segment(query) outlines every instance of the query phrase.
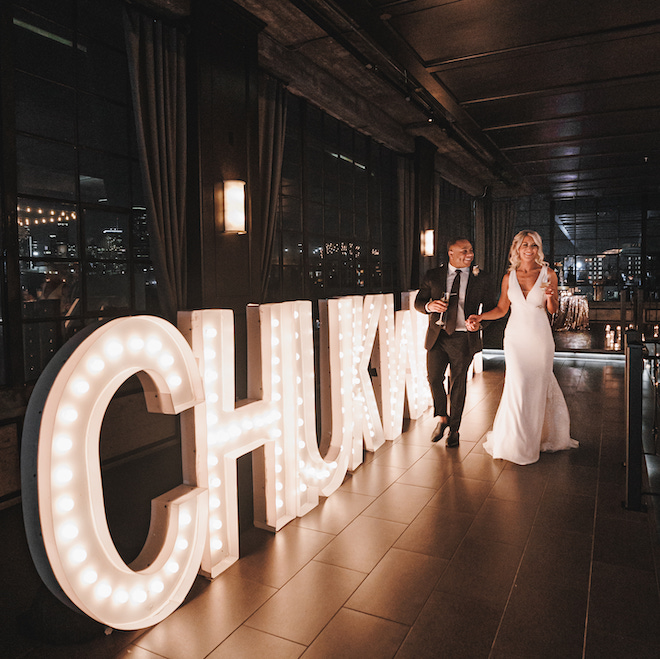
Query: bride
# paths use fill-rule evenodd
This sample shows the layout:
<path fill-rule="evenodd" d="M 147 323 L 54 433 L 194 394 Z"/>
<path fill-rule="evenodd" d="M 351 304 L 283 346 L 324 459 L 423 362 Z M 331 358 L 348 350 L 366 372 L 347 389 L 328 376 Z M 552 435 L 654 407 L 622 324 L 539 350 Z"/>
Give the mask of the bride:
<path fill-rule="evenodd" d="M 506 370 L 503 394 L 495 418 L 492 431 L 488 433 L 484 448 L 494 458 L 504 459 L 522 465 L 534 463 L 539 459 L 540 451 L 555 451 L 578 447 L 578 442 L 570 438 L 570 421 L 567 405 L 553 372 L 554 343 L 548 316 L 558 310 L 558 278 L 544 260 L 541 237 L 534 231 L 522 231 L 515 236 L 509 252 L 510 267 L 502 282 L 500 300 L 495 308 L 482 314 L 470 316 L 466 322 L 468 329 L 474 331 L 482 320 L 496 320 L 511 312 L 504 334 L 504 349 Z"/>

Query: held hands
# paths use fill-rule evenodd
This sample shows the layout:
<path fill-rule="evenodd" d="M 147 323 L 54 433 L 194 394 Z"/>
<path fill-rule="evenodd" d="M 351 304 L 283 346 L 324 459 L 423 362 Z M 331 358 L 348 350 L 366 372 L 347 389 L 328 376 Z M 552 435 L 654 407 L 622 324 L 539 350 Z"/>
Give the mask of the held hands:
<path fill-rule="evenodd" d="M 479 330 L 481 326 L 481 315 L 472 314 L 465 321 L 466 325 L 466 329 L 471 332 L 474 332 Z"/>

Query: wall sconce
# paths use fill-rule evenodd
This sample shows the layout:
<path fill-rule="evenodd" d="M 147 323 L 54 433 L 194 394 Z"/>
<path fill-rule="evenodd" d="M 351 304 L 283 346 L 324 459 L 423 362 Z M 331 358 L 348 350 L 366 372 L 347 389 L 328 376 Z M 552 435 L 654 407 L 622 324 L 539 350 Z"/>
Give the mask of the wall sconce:
<path fill-rule="evenodd" d="M 240 180 L 225 180 L 223 183 L 216 186 L 216 218 L 223 227 L 223 232 L 240 233 L 246 233 L 245 196 L 245 182 Z M 223 193 L 223 203 L 221 207 L 218 197 L 219 187 Z M 217 217 L 220 207 L 224 210 L 221 218 Z"/>
<path fill-rule="evenodd" d="M 434 229 L 427 229 L 429 230 L 422 231 L 420 239 L 421 252 L 422 256 L 430 257 L 434 255 Z"/>

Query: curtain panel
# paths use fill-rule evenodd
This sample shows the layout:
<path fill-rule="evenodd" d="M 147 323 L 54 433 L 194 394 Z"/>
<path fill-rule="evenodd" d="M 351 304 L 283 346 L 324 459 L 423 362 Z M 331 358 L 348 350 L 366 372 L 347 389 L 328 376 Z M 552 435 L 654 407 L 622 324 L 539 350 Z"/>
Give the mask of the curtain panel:
<path fill-rule="evenodd" d="M 263 239 L 261 255 L 261 301 L 265 302 L 267 298 L 269 278 L 272 260 L 274 238 L 277 227 L 277 213 L 281 181 L 287 114 L 288 92 L 280 81 L 262 72 L 259 79 L 259 187 L 260 193 L 259 206 L 263 231 Z"/>
<path fill-rule="evenodd" d="M 515 200 L 493 200 L 487 197 L 475 200 L 475 218 L 476 228 L 475 235 L 477 239 L 479 254 L 483 256 L 483 268 L 491 275 L 496 286 L 507 271 L 509 263 L 508 258 L 509 250 L 513 237 L 517 212 L 517 204 Z"/>
<path fill-rule="evenodd" d="M 186 242 L 187 128 L 186 103 L 186 37 L 181 31 L 144 14 L 129 6 L 124 9 L 124 25 L 139 152 L 147 209 L 151 257 L 156 275 L 158 295 L 163 316 L 175 321 L 177 311 L 186 308 L 186 285 L 187 281 Z"/>
<path fill-rule="evenodd" d="M 413 249 L 419 249 L 419 245 L 415 238 L 415 187 L 414 164 L 410 158 L 399 156 L 397 164 L 397 172 L 399 193 L 398 198 L 399 202 L 398 215 L 398 261 L 399 287 L 402 292 L 412 289 L 418 284 L 412 282 L 413 268 Z"/>

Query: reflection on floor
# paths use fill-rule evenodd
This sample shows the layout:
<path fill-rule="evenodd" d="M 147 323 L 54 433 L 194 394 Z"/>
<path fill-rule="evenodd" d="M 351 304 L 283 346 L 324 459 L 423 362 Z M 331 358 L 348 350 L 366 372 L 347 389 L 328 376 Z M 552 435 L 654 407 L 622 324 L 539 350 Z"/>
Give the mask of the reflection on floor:
<path fill-rule="evenodd" d="M 660 654 L 660 606 L 656 568 L 660 554 L 651 515 L 624 509 L 624 362 L 563 357 L 556 360 L 555 370 L 571 411 L 572 435 L 581 442 L 579 450 L 543 455 L 537 464 L 521 467 L 492 459 L 482 451 L 482 440 L 492 422 L 503 384 L 503 359 L 497 355 L 485 360 L 485 371 L 471 380 L 458 450 L 428 442 L 434 422 L 428 415 L 411 424 L 403 435 L 377 452 L 317 509 L 273 535 L 254 529 L 242 538 L 241 559 L 212 583 L 199 578 L 185 603 L 163 623 L 143 632 L 102 634 L 81 645 L 40 644 L 18 633 L 16 618 L 34 595 L 35 579 L 18 531 L 16 544 L 2 549 L 2 636 L 1 657 L 182 659 L 259 658 L 414 658 L 431 657 L 508 659 L 546 657 L 566 659 L 614 657 L 657 658 Z M 0 523 L 9 525 L 17 514 L 5 511 Z"/>
<path fill-rule="evenodd" d="M 581 330 L 566 331 L 554 332 L 555 343 L 557 351 L 573 351 L 577 350 L 581 351 L 586 350 L 598 349 L 602 350 L 602 345 L 598 347 L 598 343 L 604 343 L 600 340 L 589 331 Z"/>

